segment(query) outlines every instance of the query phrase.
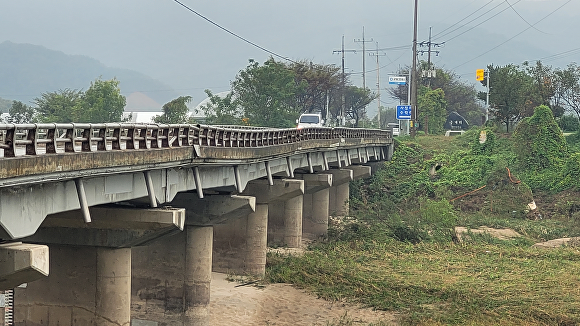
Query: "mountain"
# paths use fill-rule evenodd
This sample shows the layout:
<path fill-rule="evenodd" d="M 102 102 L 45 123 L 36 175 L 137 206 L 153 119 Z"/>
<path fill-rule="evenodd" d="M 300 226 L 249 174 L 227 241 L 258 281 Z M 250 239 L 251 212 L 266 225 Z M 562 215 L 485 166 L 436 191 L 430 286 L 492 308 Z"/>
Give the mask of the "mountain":
<path fill-rule="evenodd" d="M 92 81 L 100 77 L 105 80 L 115 78 L 120 81 L 120 86 L 122 94 L 128 97 L 133 93 L 139 92 L 158 103 L 165 103 L 179 96 L 171 87 L 159 81 L 138 72 L 126 69 L 107 67 L 95 59 L 81 55 L 68 55 L 62 52 L 48 49 L 41 46 L 29 44 L 20 44 L 7 41 L 0 43 L 0 98 L 11 100 L 18 100 L 28 104 L 35 98 L 46 92 L 51 92 L 63 89 L 87 89 Z"/>

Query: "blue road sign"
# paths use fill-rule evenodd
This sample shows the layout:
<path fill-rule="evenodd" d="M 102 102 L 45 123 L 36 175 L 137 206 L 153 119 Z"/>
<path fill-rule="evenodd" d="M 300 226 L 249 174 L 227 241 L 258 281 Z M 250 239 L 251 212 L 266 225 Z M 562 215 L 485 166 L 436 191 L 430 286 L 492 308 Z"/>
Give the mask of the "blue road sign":
<path fill-rule="evenodd" d="M 397 107 L 396 118 L 399 120 L 411 120 L 411 105 L 398 105 Z"/>

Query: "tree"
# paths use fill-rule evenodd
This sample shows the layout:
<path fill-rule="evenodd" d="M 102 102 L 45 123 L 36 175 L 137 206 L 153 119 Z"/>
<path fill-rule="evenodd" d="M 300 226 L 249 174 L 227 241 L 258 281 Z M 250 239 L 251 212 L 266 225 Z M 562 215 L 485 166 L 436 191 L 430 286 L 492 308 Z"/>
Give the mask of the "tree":
<path fill-rule="evenodd" d="M 347 86 L 345 90 L 345 109 L 347 118 L 354 120 L 353 127 L 359 127 L 360 121 L 366 118 L 366 108 L 377 96 L 367 88 L 362 88 L 355 86 Z"/>
<path fill-rule="evenodd" d="M 34 122 L 35 117 L 35 113 L 36 113 L 34 109 L 19 101 L 13 101 L 9 111 L 10 118 L 9 116 L 8 120 L 9 122 L 19 124 L 26 123 L 30 123 Z"/>
<path fill-rule="evenodd" d="M 560 105 L 572 111 L 580 118 L 580 67 L 573 63 L 563 70 L 557 69 L 555 72 L 555 105 L 560 106 Z"/>
<path fill-rule="evenodd" d="M 514 132 L 514 139 L 515 151 L 521 164 L 527 169 L 533 169 L 537 171 L 557 166 L 564 161 L 568 156 L 568 149 L 566 141 L 554 118 L 551 109 L 547 106 L 543 105 L 535 108 L 533 116 L 524 118 L 518 125 Z"/>
<path fill-rule="evenodd" d="M 340 68 L 333 65 L 327 65 L 315 64 L 311 62 L 301 61 L 303 62 L 291 63 L 288 67 L 294 72 L 296 84 L 300 90 L 296 95 L 296 105 L 299 109 L 299 113 L 312 113 L 319 112 L 323 114 L 323 119 L 327 119 L 326 114 L 329 97 L 333 90 L 339 89 L 342 83 Z"/>
<path fill-rule="evenodd" d="M 532 78 L 516 65 L 510 64 L 503 67 L 490 65 L 488 67 L 489 75 L 491 79 L 489 101 L 490 111 L 498 122 L 505 123 L 508 133 L 511 125 L 516 123 L 523 118 L 530 115 L 526 110 L 528 104 L 527 99 L 527 95 L 532 86 Z M 488 76 L 481 83 L 486 86 Z M 485 93 L 479 93 L 480 98 L 485 98 Z"/>
<path fill-rule="evenodd" d="M 200 107 L 200 109 L 204 114 L 206 123 L 210 124 L 227 125 L 238 125 L 242 124 L 242 111 L 238 109 L 237 105 L 233 99 L 233 93 L 229 92 L 223 97 L 214 94 L 209 90 L 204 90 L 209 99 L 208 103 Z"/>
<path fill-rule="evenodd" d="M 104 123 L 111 122 L 118 122 L 122 121 L 122 116 L 126 102 L 126 98 L 121 93 L 119 86 L 119 81 L 115 79 L 104 81 L 99 78 L 94 81 L 86 92 L 82 95 L 78 104 L 75 108 L 75 112 L 76 122 Z"/>
<path fill-rule="evenodd" d="M 447 112 L 446 108 L 447 104 L 445 98 L 445 92 L 440 88 L 432 90 L 427 87 L 419 87 L 418 106 L 418 120 L 423 122 L 423 127 L 425 134 L 439 134 L 444 132 L 444 124 L 447 118 Z"/>
<path fill-rule="evenodd" d="M 187 106 L 187 103 L 191 102 L 192 98 L 191 96 L 181 96 L 163 105 L 162 109 L 164 114 L 158 115 L 153 118 L 154 122 L 158 123 L 167 124 L 176 124 L 187 123 L 189 119 L 188 114 L 189 110 Z"/>
<path fill-rule="evenodd" d="M 558 105 L 552 105 L 552 99 L 554 98 L 556 91 L 556 75 L 552 70 L 551 66 L 542 65 L 541 61 L 537 61 L 535 66 L 530 65 L 527 61 L 523 63 L 527 73 L 531 78 L 532 83 L 529 91 L 527 95 L 528 99 L 527 100 L 526 106 L 534 108 L 538 106 L 543 105 L 550 107 L 555 117 L 560 117 L 564 113 Z"/>
<path fill-rule="evenodd" d="M 55 123 L 80 122 L 76 118 L 77 111 L 74 107 L 78 106 L 82 96 L 82 91 L 76 90 L 66 89 L 53 92 L 42 93 L 40 97 L 35 98 L 33 102 L 36 106 L 36 110 L 38 113 L 38 119 L 40 122 Z"/>
<path fill-rule="evenodd" d="M 279 127 L 289 127 L 294 126 L 294 122 L 300 111 L 296 104 L 296 95 L 302 91 L 303 84 L 296 85 L 295 76 L 292 70 L 288 69 L 285 65 L 271 58 L 261 66 L 256 62 L 251 60 L 245 70 L 240 71 L 236 78 L 232 83 L 232 90 L 237 104 L 243 109 L 244 115 L 250 125 L 256 126 Z"/>

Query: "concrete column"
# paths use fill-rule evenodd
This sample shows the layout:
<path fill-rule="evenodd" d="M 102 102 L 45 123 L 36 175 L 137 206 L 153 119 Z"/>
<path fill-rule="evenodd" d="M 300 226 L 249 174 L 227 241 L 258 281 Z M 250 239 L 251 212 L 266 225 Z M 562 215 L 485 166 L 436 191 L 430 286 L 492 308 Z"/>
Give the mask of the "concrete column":
<path fill-rule="evenodd" d="M 334 216 L 344 216 L 348 214 L 349 187 L 349 183 L 353 180 L 353 171 L 347 167 L 343 169 L 334 169 L 327 172 L 332 174 L 332 187 L 330 188 L 329 209 L 329 213 Z"/>
<path fill-rule="evenodd" d="M 293 248 L 300 248 L 302 240 L 303 214 L 303 195 L 301 195 L 296 197 L 289 199 L 285 202 L 284 209 L 284 242 L 288 247 Z"/>
<path fill-rule="evenodd" d="M 314 240 L 326 235 L 328 228 L 329 202 L 329 189 L 333 183 L 333 174 L 296 174 L 296 177 L 304 180 L 305 184 L 305 192 L 303 200 L 303 238 Z"/>
<path fill-rule="evenodd" d="M 132 305 L 133 323 L 137 325 L 177 325 L 181 326 L 198 325 L 209 326 L 209 313 L 208 308 L 210 296 L 213 232 L 213 227 L 209 226 L 198 227 L 187 225 L 184 231 L 173 236 L 164 238 L 148 246 L 133 248 L 133 272 Z"/>
<path fill-rule="evenodd" d="M 255 212 L 248 215 L 247 222 L 246 243 L 245 272 L 252 275 L 261 276 L 265 276 L 265 269 L 267 249 L 267 238 L 268 216 L 268 204 L 257 204 Z"/>
<path fill-rule="evenodd" d="M 313 194 L 304 196 L 303 223 L 303 237 L 314 240 L 326 235 L 328 230 L 329 204 L 329 189 L 326 188 L 313 193 Z"/>
<path fill-rule="evenodd" d="M 131 253 L 130 249 L 109 249 L 93 247 L 82 247 L 60 246 L 50 246 L 50 261 L 51 271 L 49 277 L 28 284 L 26 288 L 17 288 L 15 292 L 15 301 L 18 307 L 15 311 L 15 325 L 48 325 L 71 326 L 81 325 L 116 326 L 121 325 L 128 326 L 130 321 Z"/>
<path fill-rule="evenodd" d="M 185 304 L 184 325 L 209 326 L 209 315 L 210 289 L 212 266 L 213 227 L 200 227 L 186 226 L 187 238 L 185 264 Z"/>
<path fill-rule="evenodd" d="M 262 276 L 265 274 L 265 267 L 267 243 L 268 209 L 268 204 L 256 204 L 254 213 L 249 214 L 245 217 L 229 221 L 229 223 L 214 226 L 213 257 L 213 270 L 219 272 L 231 273 L 241 275 L 248 274 Z"/>
<path fill-rule="evenodd" d="M 118 249 L 102 248 L 96 248 L 96 306 L 95 313 L 97 318 L 95 324 L 101 326 L 126 325 L 130 325 L 131 309 L 130 311 L 131 297 L 131 248 Z M 60 286 L 66 286 L 65 284 Z"/>
<path fill-rule="evenodd" d="M 348 215 L 349 211 L 349 183 L 345 183 L 343 184 L 335 185 L 330 188 L 329 205 L 329 211 L 330 215 L 335 216 L 344 216 Z"/>

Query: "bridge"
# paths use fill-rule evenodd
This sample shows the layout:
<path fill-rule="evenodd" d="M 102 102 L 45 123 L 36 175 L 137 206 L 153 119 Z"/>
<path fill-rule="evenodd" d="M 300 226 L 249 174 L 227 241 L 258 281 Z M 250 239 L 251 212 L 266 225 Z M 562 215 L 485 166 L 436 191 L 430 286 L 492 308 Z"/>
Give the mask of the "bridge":
<path fill-rule="evenodd" d="M 370 176 L 382 161 L 391 159 L 393 143 L 390 131 L 365 129 L 337 128 L 274 129 L 225 126 L 133 124 L 0 124 L 0 291 L 5 310 L 4 323 L 18 325 L 208 325 L 211 271 L 264 276 L 267 245 L 299 247 L 303 239 L 318 239 L 327 233 L 329 215 L 344 215 L 348 213 L 349 181 Z"/>

